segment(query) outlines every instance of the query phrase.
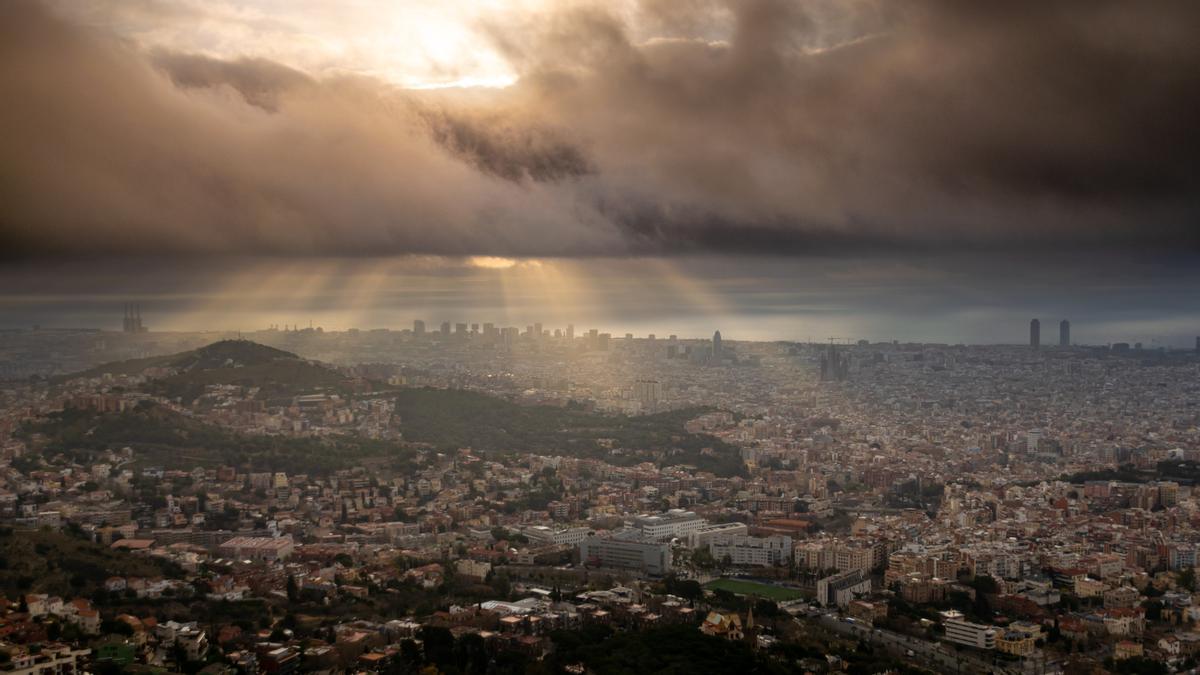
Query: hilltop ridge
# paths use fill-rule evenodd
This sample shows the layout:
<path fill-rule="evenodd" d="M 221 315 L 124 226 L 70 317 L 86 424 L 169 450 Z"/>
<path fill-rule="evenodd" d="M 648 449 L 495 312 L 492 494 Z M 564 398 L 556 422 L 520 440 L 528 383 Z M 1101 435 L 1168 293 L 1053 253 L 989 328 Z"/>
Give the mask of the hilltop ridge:
<path fill-rule="evenodd" d="M 172 354 L 109 362 L 78 372 L 65 375 L 60 379 L 73 379 L 83 377 L 95 377 L 107 374 L 114 375 L 136 375 L 153 368 L 170 368 L 188 370 L 239 367 L 258 365 L 281 359 L 302 360 L 297 354 L 243 339 L 225 339 L 191 350 Z"/>
<path fill-rule="evenodd" d="M 307 392 L 324 391 L 343 392 L 348 390 L 349 378 L 329 365 L 304 359 L 293 353 L 247 340 L 222 340 L 196 349 L 180 353 L 104 364 L 65 378 L 98 377 L 106 374 L 132 376 L 145 374 L 149 371 L 166 371 L 154 373 L 152 392 L 171 398 L 193 399 L 211 385 L 227 385 L 258 389 L 260 398 L 285 397 Z"/>
<path fill-rule="evenodd" d="M 188 370 L 256 366 L 279 360 L 304 360 L 294 353 L 268 346 L 245 339 L 231 339 L 218 341 L 197 349 L 173 355 L 169 363 L 174 367 Z"/>

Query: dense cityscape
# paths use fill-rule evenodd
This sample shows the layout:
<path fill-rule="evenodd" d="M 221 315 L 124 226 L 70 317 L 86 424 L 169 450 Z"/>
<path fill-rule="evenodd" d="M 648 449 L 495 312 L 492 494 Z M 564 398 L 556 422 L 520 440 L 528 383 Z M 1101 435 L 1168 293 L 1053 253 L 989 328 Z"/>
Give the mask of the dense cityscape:
<path fill-rule="evenodd" d="M 98 0 L 0 0 L 0 675 L 648 675 L 1200 675 L 1200 156 L 1194 111 L 1200 110 L 1200 3 L 1196 0 Z"/>
<path fill-rule="evenodd" d="M 13 672 L 417 672 L 612 672 L 657 658 L 655 669 L 678 667 L 696 650 L 717 650 L 704 668 L 823 672 L 935 671 L 1016 673 L 1087 672 L 1100 668 L 1193 669 L 1200 645 L 1194 568 L 1200 542 L 1200 412 L 1200 351 L 1072 345 L 1066 320 L 1055 346 L 1041 344 L 1037 320 L 1030 324 L 1030 344 L 985 346 L 832 340 L 823 344 L 623 335 L 562 328 L 414 322 L 411 329 L 337 332 L 287 326 L 243 334 L 151 332 L 136 306 L 127 306 L 121 331 L 14 330 L 1 333 L 3 467 L 0 495 L 4 667 Z"/>

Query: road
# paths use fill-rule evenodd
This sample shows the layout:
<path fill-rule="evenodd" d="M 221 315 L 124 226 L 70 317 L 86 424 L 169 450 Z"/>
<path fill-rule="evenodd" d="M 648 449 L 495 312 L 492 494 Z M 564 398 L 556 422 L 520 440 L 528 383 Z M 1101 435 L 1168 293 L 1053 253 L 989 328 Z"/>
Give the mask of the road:
<path fill-rule="evenodd" d="M 1029 675 L 1036 672 L 1052 672 L 1033 659 L 1020 662 L 1005 662 L 985 657 L 974 652 L 960 651 L 944 643 L 920 639 L 885 629 L 874 628 L 867 624 L 857 622 L 850 623 L 827 610 L 816 617 L 808 616 L 823 627 L 838 633 L 884 647 L 890 653 L 944 673 L 989 673 L 1013 675 Z M 911 650 L 912 656 L 906 654 Z"/>

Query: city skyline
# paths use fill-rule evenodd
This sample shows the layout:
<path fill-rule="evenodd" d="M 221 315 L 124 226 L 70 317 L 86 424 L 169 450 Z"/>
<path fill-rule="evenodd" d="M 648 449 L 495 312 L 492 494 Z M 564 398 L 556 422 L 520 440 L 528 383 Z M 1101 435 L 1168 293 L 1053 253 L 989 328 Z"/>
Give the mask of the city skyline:
<path fill-rule="evenodd" d="M 806 259 L 803 265 L 782 257 L 756 259 L 749 273 L 744 260 L 720 258 L 561 260 L 516 263 L 508 267 L 483 266 L 469 260 L 434 258 L 265 261 L 134 258 L 120 261 L 23 262 L 0 266 L 0 327 L 115 327 L 123 302 L 140 302 L 154 330 L 253 329 L 272 324 L 313 322 L 332 329 L 404 327 L 414 318 L 457 320 L 466 315 L 487 316 L 494 322 L 522 326 L 532 321 L 565 324 L 587 318 L 610 332 L 706 335 L 720 325 L 747 339 L 797 339 L 850 335 L 871 339 L 982 344 L 1026 342 L 1029 316 L 1055 321 L 1068 315 L 1076 326 L 1076 341 L 1098 344 L 1127 341 L 1182 347 L 1191 345 L 1200 325 L 1193 289 L 1200 281 L 1200 270 L 1113 263 L 1112 270 L 1081 281 L 1083 266 L 1058 256 L 1030 262 L 1026 280 L 1015 288 L 1004 272 L 1014 265 L 977 259 L 935 269 L 911 260 L 903 264 L 849 259 Z M 995 267 L 994 275 L 977 273 Z"/>
<path fill-rule="evenodd" d="M 308 331 L 343 333 L 382 330 L 435 339 L 448 339 L 502 337 L 507 330 L 522 339 L 537 338 L 571 340 L 598 333 L 613 339 L 680 340 L 711 343 L 714 355 L 721 353 L 723 338 L 719 328 L 709 337 L 699 334 L 681 334 L 677 331 L 635 333 L 616 327 L 582 327 L 577 335 L 575 322 L 557 325 L 536 321 L 522 325 L 482 320 L 467 316 L 456 316 L 443 320 L 412 319 L 408 325 L 327 326 L 311 319 L 247 327 L 208 327 L 201 329 L 176 328 L 159 331 L 165 333 L 243 333 L 251 335 L 269 332 L 298 333 Z M 1058 348 L 1081 347 L 1111 347 L 1115 345 L 1135 345 L 1140 348 L 1200 351 L 1200 336 L 1195 336 L 1196 349 L 1185 340 L 1177 344 L 1166 343 L 1152 337 L 1148 342 L 1138 339 L 1124 339 L 1093 343 L 1071 341 L 1071 321 L 1063 318 L 1059 323 Z M 838 336 L 822 338 L 806 335 L 802 337 L 735 337 L 732 341 L 808 343 L 813 345 L 865 343 L 884 344 L 901 340 L 886 337 Z M 153 332 L 142 323 L 140 303 L 127 302 L 120 332 L 136 334 Z M 1040 318 L 1030 319 L 1027 344 L 1036 350 L 1041 348 Z M 110 326 L 44 326 L 34 325 L 30 330 L 72 330 L 85 329 L 118 332 Z M 956 344 L 952 341 L 927 340 L 904 340 L 909 344 Z M 983 346 L 1017 346 L 1018 342 L 959 343 Z"/>

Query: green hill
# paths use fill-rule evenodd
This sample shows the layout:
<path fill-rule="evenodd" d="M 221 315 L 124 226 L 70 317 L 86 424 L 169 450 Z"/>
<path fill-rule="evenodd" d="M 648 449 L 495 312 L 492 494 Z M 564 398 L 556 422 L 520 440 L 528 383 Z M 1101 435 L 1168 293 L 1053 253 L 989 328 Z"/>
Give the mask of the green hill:
<path fill-rule="evenodd" d="M 150 388 L 153 393 L 189 401 L 199 397 L 209 385 L 228 385 L 259 389 L 259 398 L 278 398 L 319 391 L 349 392 L 349 378 L 328 366 L 301 358 L 293 353 L 245 340 L 224 340 L 194 350 L 177 354 L 104 364 L 68 378 L 95 377 L 105 374 L 120 375 L 138 375 L 151 368 L 170 369 L 172 373 L 153 382 Z"/>
<path fill-rule="evenodd" d="M 449 450 L 467 446 L 485 452 L 533 452 L 595 458 L 625 466 L 649 461 L 660 466 L 686 464 L 723 476 L 744 475 L 745 469 L 737 449 L 712 436 L 687 433 L 683 424 L 702 410 L 688 410 L 634 417 L 598 414 L 572 407 L 523 406 L 495 396 L 470 391 L 404 387 L 394 391 L 404 439 Z M 110 414 L 67 409 L 25 429 L 45 436 L 46 451 L 67 453 L 82 461 L 96 451 L 131 446 L 141 462 L 173 467 L 222 464 L 263 469 L 316 472 L 352 465 L 365 459 L 405 458 L 401 446 L 347 436 L 330 439 L 300 439 L 238 435 L 146 401 L 134 410 Z M 146 392 L 190 403 L 200 397 L 209 385 L 230 385 L 256 391 L 255 397 L 277 404 L 288 403 L 295 395 L 320 391 L 353 394 L 355 382 L 332 368 L 285 351 L 242 340 L 225 340 L 190 352 L 102 366 L 86 373 L 143 373 L 149 367 L 167 368 L 171 373 L 148 383 Z"/>
<path fill-rule="evenodd" d="M 169 362 L 171 366 L 187 371 L 252 367 L 270 364 L 279 361 L 292 362 L 302 360 L 296 354 L 247 340 L 222 340 L 194 350 L 173 355 Z"/>
<path fill-rule="evenodd" d="M 415 388 L 396 391 L 396 401 L 405 440 L 430 444 L 446 451 L 467 446 L 486 453 L 533 452 L 600 459 L 613 464 L 626 466 L 649 461 L 660 465 L 689 464 L 725 477 L 746 473 L 738 449 L 708 435 L 687 433 L 682 425 L 698 411 L 680 411 L 637 417 L 602 415 L 576 409 L 518 405 L 497 397 L 468 391 Z M 414 452 L 396 443 L 365 439 L 350 435 L 322 438 L 292 438 L 276 436 L 244 436 L 181 414 L 147 400 L 133 409 L 114 414 L 70 408 L 24 427 L 21 434 L 46 456 L 63 453 L 78 462 L 90 463 L 105 449 L 134 448 L 139 464 L 178 468 L 225 465 L 256 469 L 320 474 L 372 460 L 406 463 Z"/>
<path fill-rule="evenodd" d="M 569 407 L 523 406 L 497 397 L 471 391 L 422 388 L 400 389 L 396 395 L 396 410 L 401 416 L 405 440 L 428 443 L 446 449 L 468 447 L 487 452 L 534 452 L 601 459 L 615 465 L 631 465 L 647 461 L 660 465 L 689 464 L 721 476 L 744 475 L 745 470 L 738 449 L 712 436 L 688 433 L 683 424 L 703 410 L 684 410 L 641 416 L 604 415 Z"/>
<path fill-rule="evenodd" d="M 26 593 L 44 593 L 66 597 L 91 594 L 110 576 L 164 577 L 175 578 L 179 576 L 179 569 L 168 562 L 133 555 L 124 551 L 118 551 L 62 532 L 42 531 L 15 531 L 5 528 L 0 530 L 0 592 L 12 600 Z"/>
<path fill-rule="evenodd" d="M 182 469 L 228 465 L 246 469 L 322 474 L 360 464 L 367 460 L 382 459 L 398 462 L 406 461 L 413 453 L 395 444 L 348 436 L 325 438 L 294 438 L 274 436 L 247 436 L 185 416 L 147 400 L 133 409 L 118 413 L 102 413 L 90 410 L 68 409 L 26 426 L 22 432 L 46 456 L 63 453 L 76 462 L 87 463 L 94 462 L 102 450 L 133 448 L 138 465 Z"/>

